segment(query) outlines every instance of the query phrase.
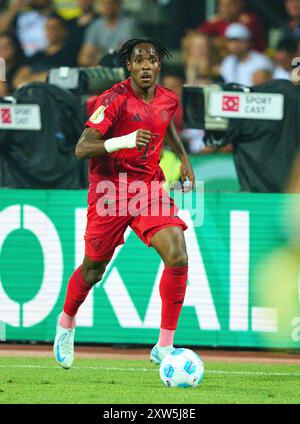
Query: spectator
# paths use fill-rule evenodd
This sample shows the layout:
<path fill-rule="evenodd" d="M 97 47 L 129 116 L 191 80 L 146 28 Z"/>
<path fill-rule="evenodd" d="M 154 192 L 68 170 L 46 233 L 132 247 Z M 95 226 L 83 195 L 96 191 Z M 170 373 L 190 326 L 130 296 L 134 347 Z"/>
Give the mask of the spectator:
<path fill-rule="evenodd" d="M 182 98 L 184 79 L 184 75 L 179 71 L 174 71 L 170 70 L 165 73 L 162 79 L 162 84 L 163 86 L 172 90 L 176 93 L 179 99 L 181 100 Z M 173 117 L 173 120 L 178 134 L 181 134 L 183 127 L 183 106 L 180 100 L 178 107 Z"/>
<path fill-rule="evenodd" d="M 0 12 L 1 14 L 5 12 L 7 9 L 8 5 L 8 1 L 6 0 L 0 0 Z"/>
<path fill-rule="evenodd" d="M 227 84 L 232 82 L 248 86 L 251 86 L 254 73 L 259 70 L 268 70 L 273 73 L 273 65 L 269 58 L 261 53 L 252 50 L 251 45 L 251 34 L 249 30 L 244 24 L 235 23 L 228 26 L 225 32 L 229 54 L 221 63 L 221 74 Z"/>
<path fill-rule="evenodd" d="M 68 20 L 69 30 L 70 30 L 69 35 L 69 39 L 68 43 L 72 49 L 72 50 L 76 52 L 76 57 L 80 49 L 86 32 L 91 23 L 95 21 L 98 17 L 93 8 L 94 0 L 77 0 L 77 3 L 80 10 L 80 15 L 73 19 Z"/>
<path fill-rule="evenodd" d="M 0 83 L 0 97 L 5 96 L 10 94 L 13 90 L 12 81 L 15 75 L 18 70 L 24 63 L 24 57 L 23 52 L 17 39 L 12 35 L 8 33 L 2 33 L 0 36 L 0 57 L 5 60 L 6 81 Z"/>
<path fill-rule="evenodd" d="M 200 80 L 214 77 L 218 71 L 217 62 L 218 64 L 216 53 L 209 36 L 195 31 L 191 31 L 182 39 L 182 56 L 184 67 L 185 67 L 186 83 L 191 84 L 199 84 Z"/>
<path fill-rule="evenodd" d="M 77 1 L 78 0 L 53 0 L 53 5 L 56 13 L 60 15 L 63 19 L 68 20 L 72 20 L 80 16 L 81 12 L 78 6 Z"/>
<path fill-rule="evenodd" d="M 174 91 L 180 100 L 182 98 L 183 88 L 184 80 L 185 82 L 184 73 L 179 69 L 175 69 L 169 68 L 163 72 L 162 83 L 163 86 L 170 89 Z"/>
<path fill-rule="evenodd" d="M 298 42 L 293 39 L 284 39 L 280 41 L 277 47 L 274 59 L 276 65 L 274 70 L 273 79 L 283 79 L 292 80 L 292 76 L 291 74 L 294 67 L 292 64 L 294 58 L 298 56 Z"/>
<path fill-rule="evenodd" d="M 254 73 L 252 79 L 252 84 L 254 85 L 258 85 L 266 83 L 272 80 L 273 78 L 272 72 L 268 70 L 265 70 L 261 69 L 263 70 L 259 70 Z"/>
<path fill-rule="evenodd" d="M 26 56 L 29 57 L 36 53 L 36 52 L 45 48 L 47 44 L 45 33 L 45 25 L 47 18 L 53 11 L 52 4 L 52 0 L 30 0 L 30 10 L 23 10 L 25 5 L 28 4 L 28 0 L 13 0 L 7 11 L 0 17 L 0 32 L 10 31 L 15 33 Z"/>
<path fill-rule="evenodd" d="M 13 0 L 7 4 L 7 1 L 6 3 L 2 1 L 1 3 L 0 10 L 0 33 L 3 33 L 8 31 L 12 29 L 13 27 L 13 23 L 18 13 L 23 10 L 28 3 L 28 0 Z"/>
<path fill-rule="evenodd" d="M 300 40 L 300 0 L 285 0 L 285 5 L 287 12 L 289 16 L 289 19 L 285 26 L 283 34 L 283 38 L 293 38 L 298 41 Z"/>
<path fill-rule="evenodd" d="M 218 7 L 218 14 L 202 24 L 198 29 L 200 31 L 208 34 L 217 38 L 217 44 L 222 46 L 222 38 L 224 37 L 226 28 L 232 23 L 238 22 L 247 26 L 253 35 L 253 45 L 255 50 L 262 51 L 266 48 L 265 38 L 261 24 L 256 14 L 252 12 L 245 11 L 245 0 L 219 0 Z"/>
<path fill-rule="evenodd" d="M 102 56 L 107 53 L 110 49 L 114 49 L 119 47 L 127 40 L 137 35 L 137 32 L 133 18 L 121 16 L 120 12 L 121 4 L 121 0 L 99 0 L 99 13 L 102 16 L 92 23 L 87 30 L 84 38 L 83 45 L 80 51 L 78 60 L 80 65 L 85 66 L 94 66 L 98 64 Z"/>
<path fill-rule="evenodd" d="M 47 20 L 45 30 L 48 44 L 47 48 L 37 53 L 27 60 L 27 65 L 21 68 L 14 79 L 14 84 L 16 87 L 25 82 L 38 81 L 46 81 L 49 69 L 64 66 L 76 66 L 76 57 L 72 51 L 68 47 L 66 42 L 68 35 L 67 23 L 58 15 L 52 14 Z"/>

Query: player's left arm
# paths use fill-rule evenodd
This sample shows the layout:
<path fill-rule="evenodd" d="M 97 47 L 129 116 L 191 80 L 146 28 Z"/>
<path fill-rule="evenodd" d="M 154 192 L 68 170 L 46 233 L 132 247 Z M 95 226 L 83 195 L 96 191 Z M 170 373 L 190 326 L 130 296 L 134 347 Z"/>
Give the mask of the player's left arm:
<path fill-rule="evenodd" d="M 167 130 L 167 140 L 170 146 L 174 151 L 181 161 L 181 165 L 180 170 L 181 176 L 183 183 L 188 178 L 190 182 L 188 186 L 184 186 L 184 191 L 187 192 L 195 188 L 195 176 L 187 154 L 181 141 L 177 133 L 175 125 L 172 119 Z"/>

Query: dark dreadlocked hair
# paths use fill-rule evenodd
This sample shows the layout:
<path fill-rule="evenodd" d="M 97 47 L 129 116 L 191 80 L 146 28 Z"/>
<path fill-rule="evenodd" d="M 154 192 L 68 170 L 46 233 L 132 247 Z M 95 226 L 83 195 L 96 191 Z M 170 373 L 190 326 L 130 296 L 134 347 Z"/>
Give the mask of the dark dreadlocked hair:
<path fill-rule="evenodd" d="M 170 58 L 172 56 L 168 50 L 161 42 L 154 38 L 148 37 L 144 37 L 142 38 L 137 38 L 131 39 L 126 42 L 122 46 L 118 51 L 117 54 L 122 66 L 125 67 L 127 66 L 127 62 L 130 61 L 133 50 L 136 45 L 143 43 L 148 43 L 153 45 L 158 55 L 160 61 L 162 61 L 164 57 Z"/>

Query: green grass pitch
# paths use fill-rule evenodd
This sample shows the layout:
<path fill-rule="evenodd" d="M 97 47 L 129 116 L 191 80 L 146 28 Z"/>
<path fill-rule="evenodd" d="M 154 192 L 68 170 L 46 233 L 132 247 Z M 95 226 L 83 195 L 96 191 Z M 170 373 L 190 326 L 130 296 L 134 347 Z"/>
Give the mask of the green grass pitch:
<path fill-rule="evenodd" d="M 163 386 L 160 380 L 158 369 L 154 364 L 143 360 L 98 360 L 76 359 L 73 367 L 69 370 L 64 370 L 57 366 L 52 358 L 12 357 L 0 357 L 0 404 L 23 404 L 27 403 L 38 404 L 42 403 L 115 404 L 125 403 L 140 404 L 193 404 L 210 403 L 214 404 L 229 403 L 300 403 L 300 368 L 295 365 L 279 365 L 232 363 L 226 363 L 206 361 L 204 378 L 202 382 L 197 388 L 179 389 L 170 389 Z"/>

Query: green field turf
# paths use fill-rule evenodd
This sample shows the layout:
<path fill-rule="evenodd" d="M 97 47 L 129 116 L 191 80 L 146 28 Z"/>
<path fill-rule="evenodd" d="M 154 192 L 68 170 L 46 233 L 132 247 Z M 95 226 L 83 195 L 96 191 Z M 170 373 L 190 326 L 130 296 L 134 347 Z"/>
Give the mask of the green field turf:
<path fill-rule="evenodd" d="M 203 381 L 197 388 L 182 389 L 169 389 L 163 386 L 159 378 L 158 367 L 148 361 L 138 360 L 98 360 L 76 359 L 71 370 L 64 370 L 58 367 L 52 359 L 48 358 L 10 357 L 0 357 L 0 404 L 11 403 L 80 403 L 116 404 L 123 403 L 143 404 L 203 403 L 300 403 L 300 367 L 293 365 L 275 365 L 213 362 L 209 361 L 205 362 L 205 375 Z"/>

